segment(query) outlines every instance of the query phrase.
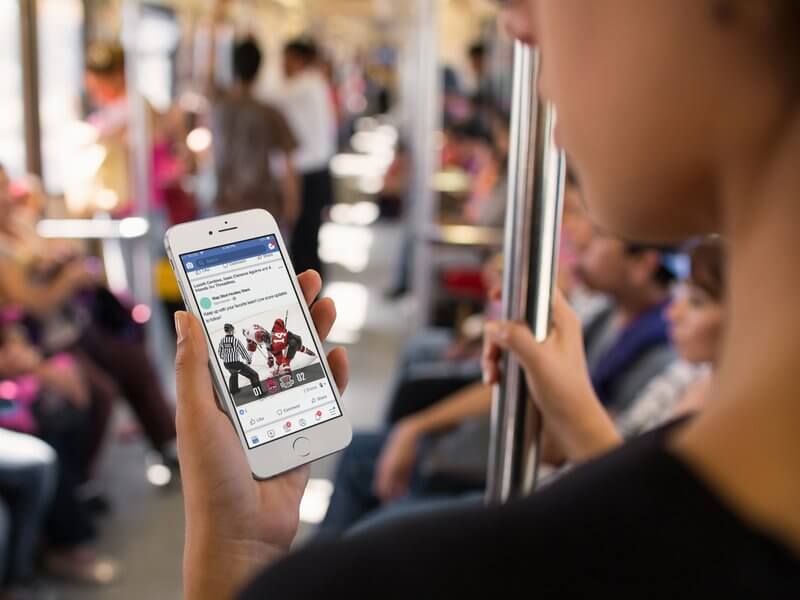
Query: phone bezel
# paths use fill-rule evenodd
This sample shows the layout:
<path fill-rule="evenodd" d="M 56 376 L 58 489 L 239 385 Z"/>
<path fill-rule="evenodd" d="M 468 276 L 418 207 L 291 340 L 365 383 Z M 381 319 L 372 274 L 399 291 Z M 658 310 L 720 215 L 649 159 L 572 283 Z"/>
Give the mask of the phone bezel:
<path fill-rule="evenodd" d="M 204 328 L 204 334 L 209 354 L 209 367 L 217 391 L 226 390 L 220 398 L 247 457 L 253 476 L 258 479 L 266 479 L 337 452 L 348 446 L 352 437 L 352 430 L 346 415 L 341 396 L 332 376 L 325 352 L 320 352 L 320 360 L 335 398 L 340 408 L 341 416 L 253 448 L 249 448 L 230 395 L 227 391 L 226 377 L 215 359 L 215 350 Z M 174 226 L 165 233 L 165 247 L 187 309 L 200 319 L 200 310 L 190 289 L 189 281 L 180 262 L 180 255 L 205 250 L 212 247 L 274 234 L 282 251 L 289 273 L 289 277 L 298 298 L 304 298 L 277 223 L 266 210 L 256 209 L 209 218 Z M 324 349 L 306 303 L 301 301 L 300 306 L 318 349 Z M 293 450 L 294 442 L 301 437 L 309 439 L 311 454 L 301 458 Z"/>

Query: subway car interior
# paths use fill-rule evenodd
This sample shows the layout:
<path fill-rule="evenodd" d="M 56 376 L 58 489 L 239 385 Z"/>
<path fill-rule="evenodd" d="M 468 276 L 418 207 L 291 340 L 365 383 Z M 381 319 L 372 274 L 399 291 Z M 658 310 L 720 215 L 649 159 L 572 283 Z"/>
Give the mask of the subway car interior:
<path fill-rule="evenodd" d="M 793 0 L 0 0 L 0 600 L 459 597 L 481 589 L 551 598 L 612 594 L 673 598 L 718 594 L 800 599 L 800 411 L 797 407 L 798 188 L 800 3 Z"/>

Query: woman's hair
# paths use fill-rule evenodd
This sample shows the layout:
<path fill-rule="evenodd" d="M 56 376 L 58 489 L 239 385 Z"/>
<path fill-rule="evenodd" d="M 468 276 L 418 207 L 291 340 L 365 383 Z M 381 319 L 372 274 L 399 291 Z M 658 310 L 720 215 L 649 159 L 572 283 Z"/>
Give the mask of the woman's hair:
<path fill-rule="evenodd" d="M 691 263 L 691 273 L 689 279 L 690 283 L 700 288 L 710 295 L 715 301 L 720 302 L 725 298 L 725 278 L 724 274 L 725 264 L 725 255 L 724 244 L 720 236 L 710 236 L 692 243 L 688 250 Z"/>

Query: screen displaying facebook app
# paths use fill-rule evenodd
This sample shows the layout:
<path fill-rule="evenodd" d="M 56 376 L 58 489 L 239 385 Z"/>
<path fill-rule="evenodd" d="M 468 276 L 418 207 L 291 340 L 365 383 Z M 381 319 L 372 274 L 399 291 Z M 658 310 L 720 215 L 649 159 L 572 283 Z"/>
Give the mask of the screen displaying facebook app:
<path fill-rule="evenodd" d="M 299 302 L 303 301 L 295 292 L 281 249 L 275 236 L 271 235 L 181 255 L 181 262 L 190 284 L 192 292 L 237 413 L 237 417 L 250 449 L 340 416 L 341 412 L 331 388 L 331 383 L 320 360 L 321 349 L 316 346 Z"/>

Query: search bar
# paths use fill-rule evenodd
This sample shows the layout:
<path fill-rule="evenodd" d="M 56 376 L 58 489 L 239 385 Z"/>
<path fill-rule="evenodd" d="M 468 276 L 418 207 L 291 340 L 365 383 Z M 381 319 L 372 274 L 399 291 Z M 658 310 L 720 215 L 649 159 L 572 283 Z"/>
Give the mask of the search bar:
<path fill-rule="evenodd" d="M 270 249 L 268 245 L 264 244 L 247 248 L 220 253 L 196 258 L 186 262 L 186 267 L 188 271 L 203 269 L 220 266 L 257 257 L 275 253 L 278 249 Z"/>

